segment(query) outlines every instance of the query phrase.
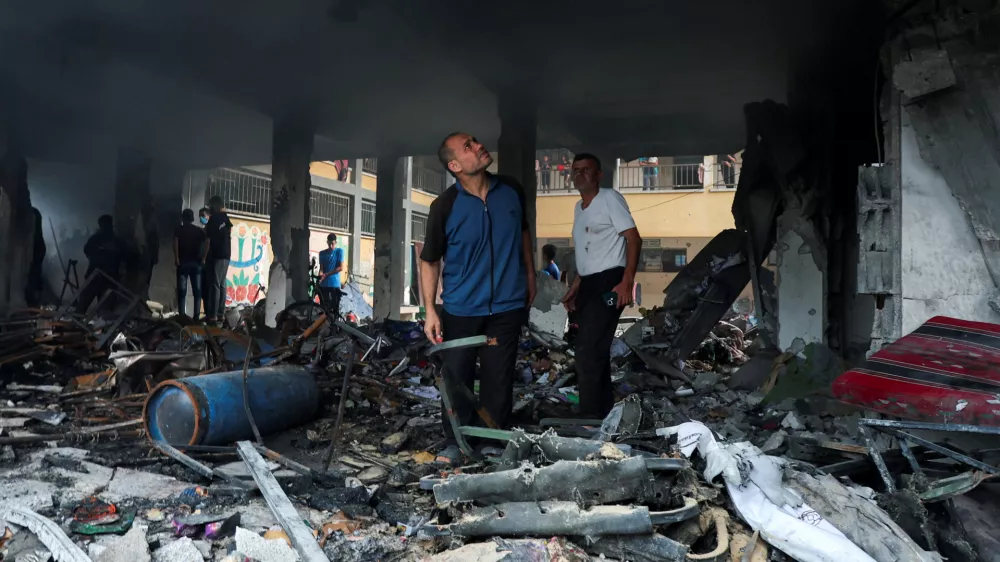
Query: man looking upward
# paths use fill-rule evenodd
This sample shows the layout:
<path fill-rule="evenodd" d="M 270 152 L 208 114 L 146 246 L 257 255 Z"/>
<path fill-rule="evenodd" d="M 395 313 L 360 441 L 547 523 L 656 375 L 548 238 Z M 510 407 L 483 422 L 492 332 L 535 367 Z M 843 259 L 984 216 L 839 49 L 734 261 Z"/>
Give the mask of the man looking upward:
<path fill-rule="evenodd" d="M 484 347 L 446 351 L 443 356 L 443 367 L 449 380 L 462 381 L 471 391 L 474 387 L 476 358 L 480 364 L 480 403 L 498 425 L 504 425 L 512 409 L 514 369 L 518 339 L 530 305 L 535 295 L 535 274 L 531 238 L 526 220 L 524 191 L 513 179 L 496 177 L 486 171 L 494 159 L 478 140 L 466 133 L 452 133 L 441 143 L 438 153 L 441 163 L 458 181 L 431 204 L 424 247 L 421 253 L 421 290 L 426 309 L 425 334 L 432 343 L 480 335 L 490 337 L 490 343 Z M 459 400 L 454 406 L 461 425 L 468 425 L 474 416 L 472 406 Z M 440 273 L 442 281 L 443 310 L 440 314 L 434 307 Z M 457 447 L 452 443 L 440 456 L 458 459 Z M 454 441 L 451 426 L 444 420 L 445 436 Z"/>
<path fill-rule="evenodd" d="M 579 154 L 573 159 L 572 170 L 574 185 L 582 197 L 575 207 L 572 231 L 578 274 L 563 301 L 567 309 L 575 312 L 578 333 L 575 343 L 575 353 L 581 414 L 597 418 L 605 417 L 613 407 L 614 399 L 610 373 L 611 345 L 623 308 L 633 303 L 632 293 L 642 242 L 626 201 L 620 192 L 599 186 L 603 175 L 599 158 L 590 154 Z M 606 296 L 613 300 L 607 303 Z"/>

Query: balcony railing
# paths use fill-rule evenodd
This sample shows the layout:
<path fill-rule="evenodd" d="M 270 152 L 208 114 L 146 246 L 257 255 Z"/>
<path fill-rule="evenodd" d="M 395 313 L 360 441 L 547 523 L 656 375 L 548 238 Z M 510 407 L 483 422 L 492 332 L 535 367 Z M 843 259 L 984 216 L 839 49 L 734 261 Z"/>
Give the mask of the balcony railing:
<path fill-rule="evenodd" d="M 669 165 L 661 165 L 645 166 L 639 165 L 621 166 L 618 171 L 620 189 L 640 189 L 647 191 L 702 189 L 704 185 L 704 166 L 700 164 L 671 164 Z"/>
<path fill-rule="evenodd" d="M 552 169 L 554 170 L 536 170 L 536 184 L 538 192 L 543 193 L 553 193 L 574 191 L 570 169 L 562 170 Z"/>
<path fill-rule="evenodd" d="M 430 193 L 439 194 L 443 191 L 444 183 L 444 175 L 440 172 L 430 169 L 417 166 L 414 166 L 412 171 L 413 175 L 413 188 Z"/>
<path fill-rule="evenodd" d="M 378 158 L 364 158 L 362 165 L 362 171 L 366 173 L 373 174 L 377 175 L 378 167 Z"/>

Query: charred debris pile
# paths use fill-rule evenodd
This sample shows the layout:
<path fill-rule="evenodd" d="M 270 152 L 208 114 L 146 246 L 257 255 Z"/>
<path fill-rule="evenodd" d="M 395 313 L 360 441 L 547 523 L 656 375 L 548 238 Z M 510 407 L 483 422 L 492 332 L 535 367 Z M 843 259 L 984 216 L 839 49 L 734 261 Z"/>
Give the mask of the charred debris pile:
<path fill-rule="evenodd" d="M 993 428 L 946 427 L 934 435 L 833 399 L 830 386 L 846 367 L 823 345 L 795 345 L 779 355 L 761 350 L 756 319 L 738 306 L 725 315 L 683 361 L 646 361 L 662 351 L 663 313 L 658 309 L 622 331 L 613 348 L 615 407 L 605 419 L 579 419 L 571 341 L 540 329 L 537 316 L 522 337 L 517 365 L 513 429 L 456 426 L 466 458 L 455 465 L 437 454 L 445 446 L 443 424 L 452 422 L 441 403 L 465 399 L 441 380 L 435 352 L 425 341 L 419 323 L 390 321 L 362 326 L 329 321 L 315 306 L 285 311 L 274 329 L 258 326 L 249 315 L 234 317 L 226 328 L 214 328 L 135 313 L 84 318 L 54 309 L 19 312 L 0 323 L 0 560 L 114 561 L 529 560 L 877 560 L 991 560 L 996 540 L 984 525 L 998 505 L 989 501 L 997 458 L 980 440 L 997 439 Z"/>

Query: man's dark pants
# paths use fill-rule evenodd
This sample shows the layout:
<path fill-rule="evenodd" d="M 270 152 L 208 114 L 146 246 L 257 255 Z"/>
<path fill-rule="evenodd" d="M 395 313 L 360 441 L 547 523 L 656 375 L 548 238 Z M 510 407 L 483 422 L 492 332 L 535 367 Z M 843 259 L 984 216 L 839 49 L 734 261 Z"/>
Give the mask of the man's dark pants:
<path fill-rule="evenodd" d="M 521 328 L 527 319 L 527 311 L 523 308 L 492 315 L 469 317 L 455 316 L 443 311 L 441 316 L 445 341 L 486 334 L 491 342 L 481 347 L 452 350 L 443 352 L 443 367 L 447 380 L 464 385 L 473 392 L 476 376 L 476 361 L 478 357 L 480 382 L 479 403 L 499 426 L 504 427 L 512 410 L 514 371 Z M 460 425 L 484 425 L 472 405 L 460 397 L 453 389 L 451 397 Z M 445 436 L 451 441 L 455 438 L 446 415 L 443 419 Z"/>
<path fill-rule="evenodd" d="M 205 297 L 205 317 L 210 320 L 218 318 L 222 318 L 225 312 L 226 296 L 226 292 L 225 283 L 230 261 L 229 259 L 211 259 L 208 265 L 208 270 L 204 273 L 209 276 L 209 280 L 208 293 Z"/>
<path fill-rule="evenodd" d="M 320 287 L 321 299 L 324 307 L 329 311 L 333 313 L 335 317 L 340 317 L 340 305 L 342 294 L 342 289 L 330 287 Z"/>
<path fill-rule="evenodd" d="M 185 315 L 187 288 L 189 280 L 192 287 L 193 305 L 193 314 L 191 318 L 198 319 L 201 310 L 202 298 L 202 266 L 199 262 L 182 263 L 177 269 L 177 283 L 176 287 L 178 302 L 178 310 L 181 315 Z"/>
<path fill-rule="evenodd" d="M 616 306 L 608 306 L 603 299 L 603 295 L 611 291 L 623 278 L 624 268 L 618 267 L 587 276 L 581 276 L 580 286 L 576 299 L 576 311 L 575 316 L 578 327 L 575 343 L 575 359 L 581 414 L 598 418 L 606 416 L 614 405 L 614 396 L 611 381 L 610 349 L 622 310 Z"/>

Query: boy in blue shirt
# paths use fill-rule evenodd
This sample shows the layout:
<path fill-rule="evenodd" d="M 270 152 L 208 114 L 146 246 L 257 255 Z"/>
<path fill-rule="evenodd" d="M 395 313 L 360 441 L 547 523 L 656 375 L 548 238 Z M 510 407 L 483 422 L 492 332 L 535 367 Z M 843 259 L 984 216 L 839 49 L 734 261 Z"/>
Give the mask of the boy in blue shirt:
<path fill-rule="evenodd" d="M 328 248 L 319 253 L 321 299 L 330 311 L 339 316 L 342 283 L 341 277 L 344 261 L 344 250 L 336 247 L 337 234 L 332 233 L 327 236 Z"/>
<path fill-rule="evenodd" d="M 556 256 L 556 249 L 554 245 L 550 244 L 547 244 L 542 247 L 542 253 L 544 265 L 542 272 L 557 280 L 561 280 L 560 275 L 560 270 L 555 262 Z"/>

